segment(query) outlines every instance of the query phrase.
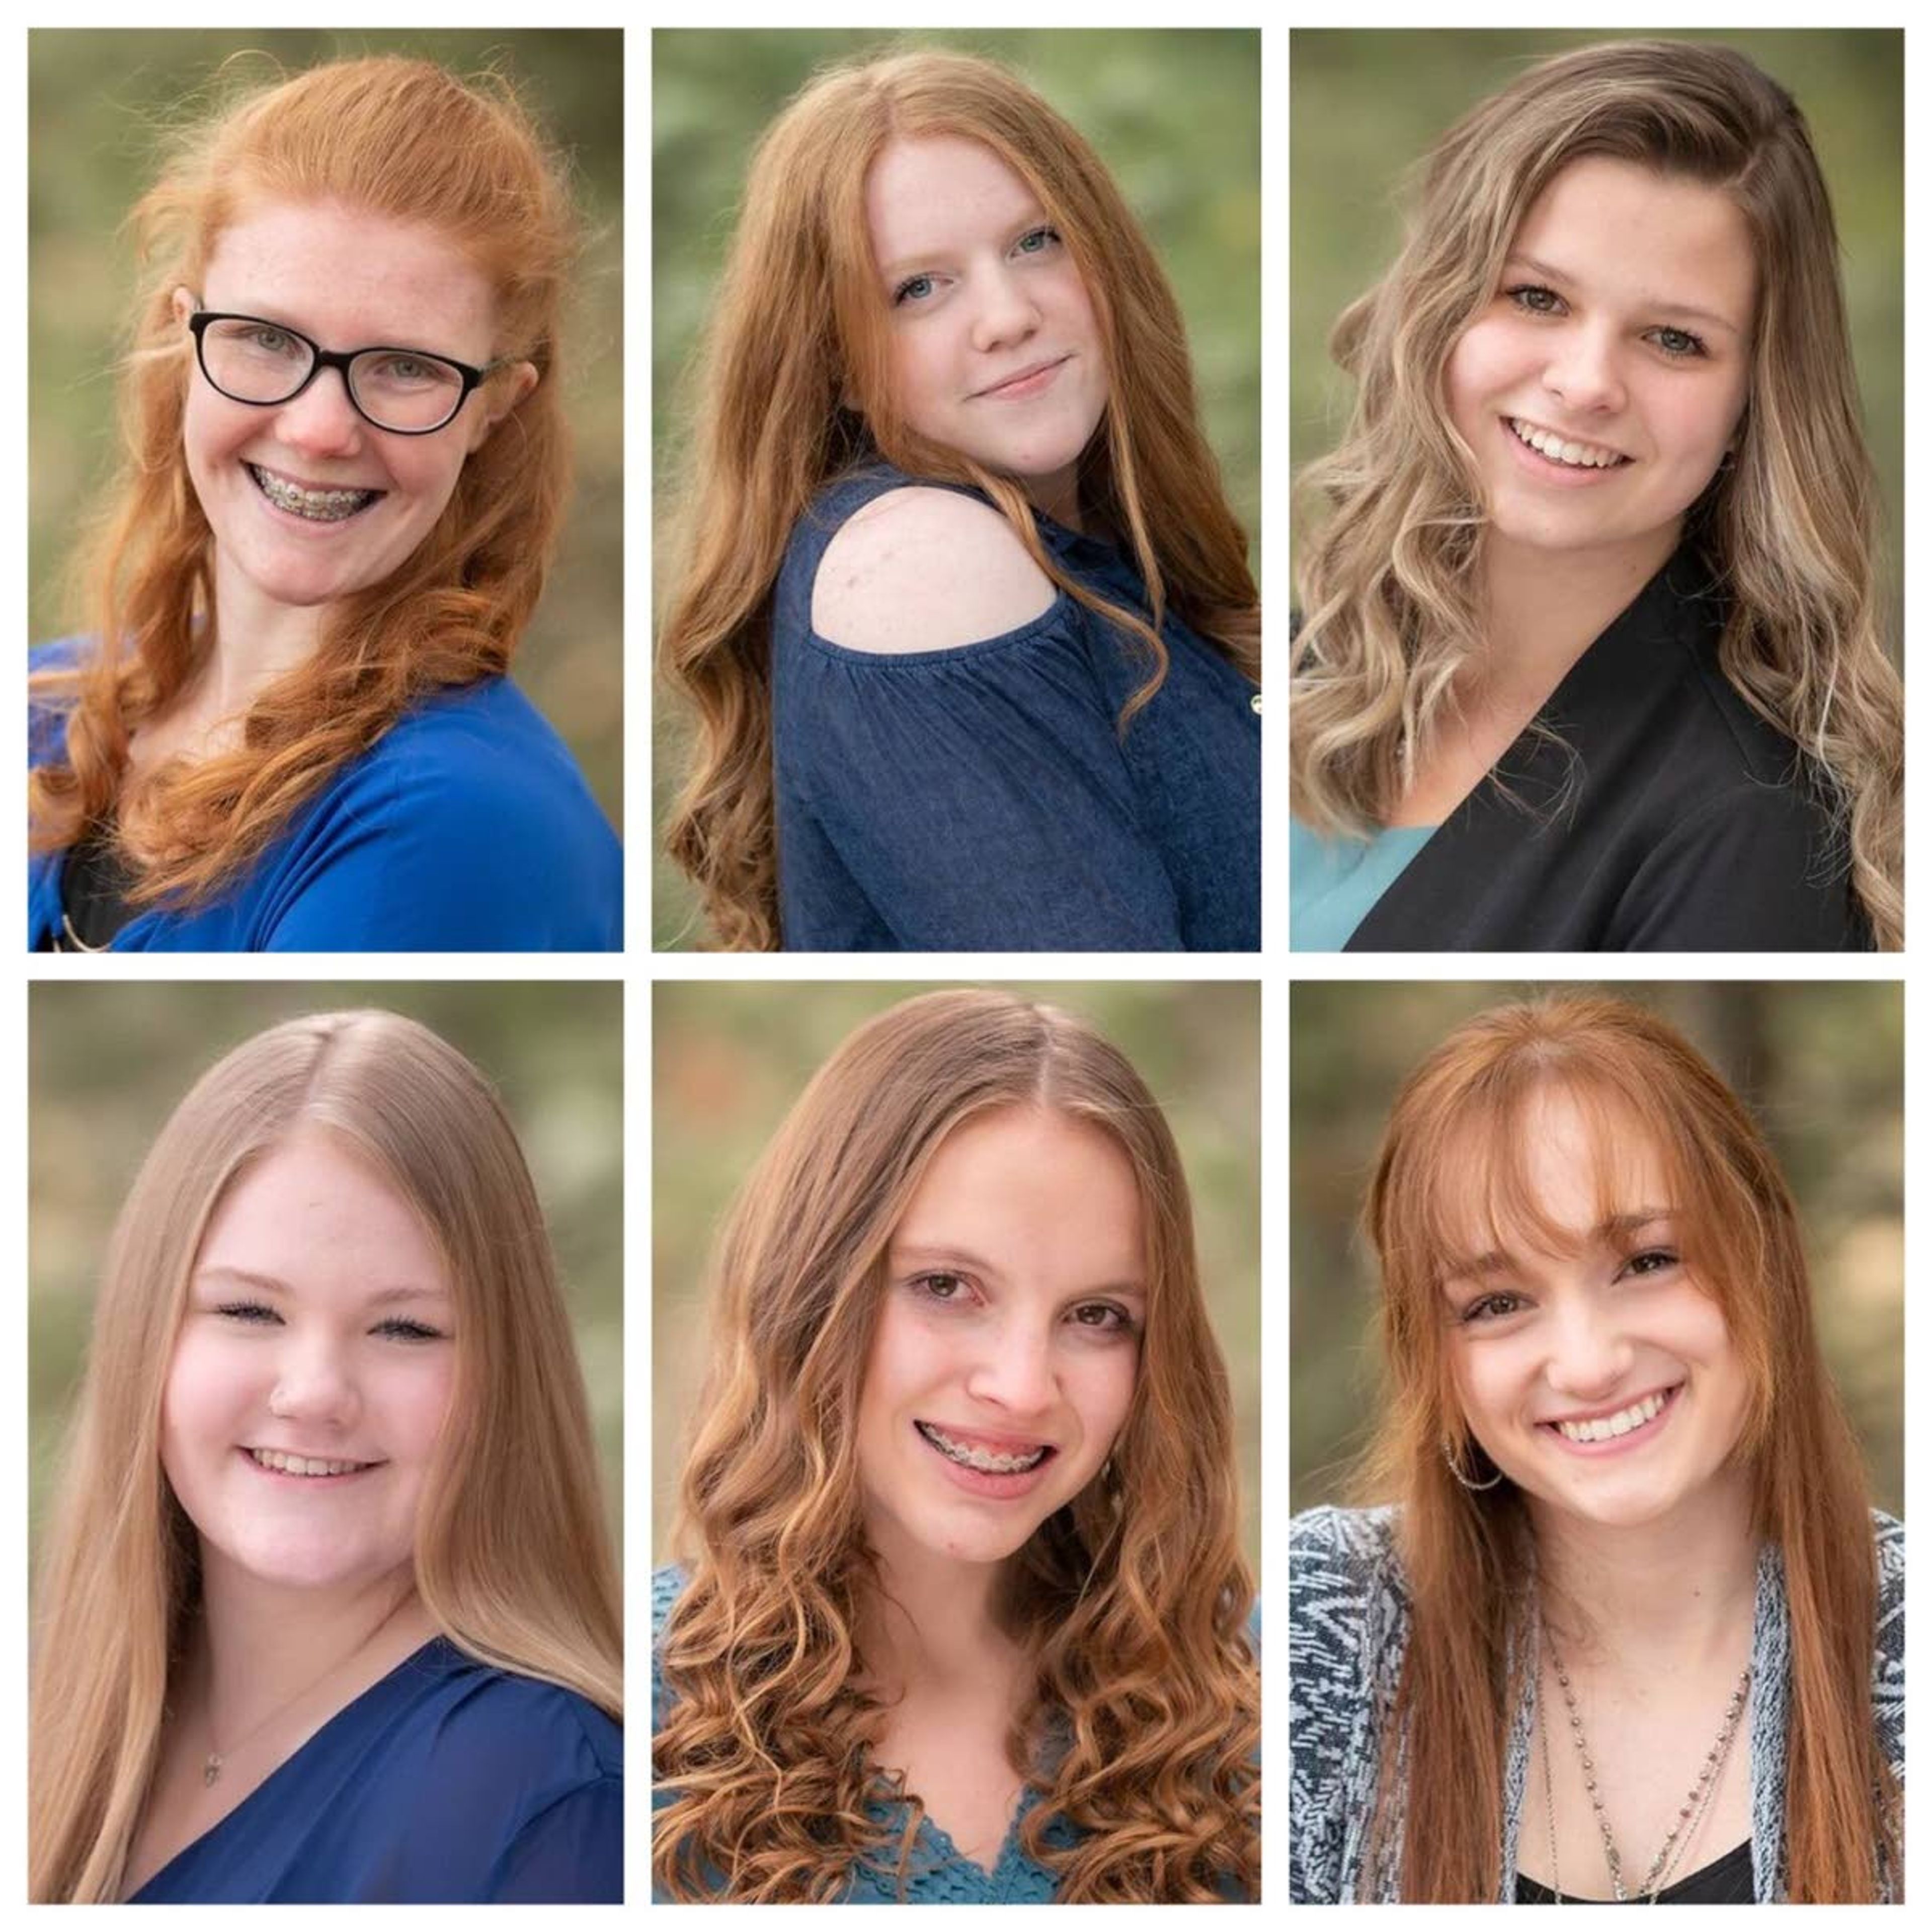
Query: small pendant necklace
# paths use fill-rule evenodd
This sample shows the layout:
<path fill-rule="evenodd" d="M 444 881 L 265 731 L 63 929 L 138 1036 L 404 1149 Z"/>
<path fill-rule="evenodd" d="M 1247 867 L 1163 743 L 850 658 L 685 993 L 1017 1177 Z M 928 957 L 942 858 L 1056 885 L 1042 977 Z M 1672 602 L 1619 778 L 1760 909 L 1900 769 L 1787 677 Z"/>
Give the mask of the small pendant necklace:
<path fill-rule="evenodd" d="M 1672 1826 L 1636 1894 L 1639 1899 L 1654 1904 L 1708 1809 L 1747 1704 L 1753 1666 L 1747 1663 L 1730 1698 L 1715 1742 L 1707 1754 Z M 1629 1902 L 1622 1876 L 1622 1864 L 1600 1796 L 1577 1702 L 1546 1621 L 1541 1631 L 1568 1711 L 1570 1730 L 1603 1842 L 1607 1867 L 1617 1903 Z M 1544 1697 L 1538 1696 L 1537 1718 L 1545 1784 L 1552 1891 L 1556 1904 L 1562 1904 L 1555 1820 L 1556 1801 Z"/>

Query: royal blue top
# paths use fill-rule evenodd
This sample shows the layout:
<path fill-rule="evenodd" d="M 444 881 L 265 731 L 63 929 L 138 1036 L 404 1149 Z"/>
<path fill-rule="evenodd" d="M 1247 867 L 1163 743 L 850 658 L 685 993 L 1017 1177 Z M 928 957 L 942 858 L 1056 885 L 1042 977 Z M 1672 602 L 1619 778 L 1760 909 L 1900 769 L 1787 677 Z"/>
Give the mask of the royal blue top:
<path fill-rule="evenodd" d="M 440 1636 L 423 1647 L 339 1712 L 230 1813 L 153 1875 L 130 1904 L 348 1903 L 622 1903 L 623 1875 L 622 1739 L 618 1725 L 580 1695 L 474 1661 Z"/>
<path fill-rule="evenodd" d="M 621 849 L 562 739 L 514 683 L 497 676 L 434 693 L 416 704 L 375 743 L 342 765 L 280 830 L 241 878 L 211 904 L 140 910 L 115 934 L 110 950 L 130 951 L 610 951 L 622 946 Z M 34 854 L 29 860 L 29 950 L 44 949 L 62 933 L 64 851 Z M 46 764 L 64 755 L 63 718 L 58 711 L 39 702 L 30 706 L 29 761 Z M 86 646 L 71 638 L 32 652 L 32 670 L 66 668 Z"/>
<path fill-rule="evenodd" d="M 1254 685 L 1171 612 L 1160 628 L 1170 660 L 1161 688 L 1122 730 L 1120 717 L 1152 668 L 1146 650 L 1059 589 L 1046 613 L 1005 634 L 956 647 L 878 654 L 840 647 L 812 630 L 812 596 L 819 564 L 836 532 L 865 503 L 916 480 L 879 464 L 829 484 L 794 530 L 773 595 L 771 648 L 780 928 L 788 950 L 1258 950 L 1260 934 L 1260 722 Z M 1041 541 L 1063 571 L 1109 603 L 1145 614 L 1146 586 L 1130 559 L 1112 545 L 1037 518 Z"/>
<path fill-rule="evenodd" d="M 1022 1827 L 1041 1798 L 1029 1786 L 1020 1800 L 991 1870 L 965 1857 L 928 1814 L 922 1816 L 913 1840 L 903 1896 L 900 1889 L 896 1851 L 887 1862 L 855 1866 L 838 1903 L 850 1904 L 1003 1904 L 1054 1903 L 1058 1876 L 1028 1855 L 1022 1844 Z M 687 1580 L 683 1570 L 674 1565 L 658 1568 L 652 1576 L 652 1720 L 654 1733 L 662 1727 L 673 1702 L 661 1677 L 660 1649 L 668 1617 Z M 868 1814 L 890 1830 L 895 1841 L 902 1834 L 908 1807 L 904 1802 L 880 1798 L 868 1803 Z M 1057 1816 L 1043 1829 L 1048 1845 L 1070 1850 L 1079 1840 L 1073 1827 Z M 1261 1639 L 1260 1604 L 1257 1602 L 1250 1615 L 1248 1637 L 1258 1658 Z M 653 1784 L 653 1813 L 675 1798 L 676 1788 Z M 654 1903 L 670 1902 L 653 1888 Z"/>

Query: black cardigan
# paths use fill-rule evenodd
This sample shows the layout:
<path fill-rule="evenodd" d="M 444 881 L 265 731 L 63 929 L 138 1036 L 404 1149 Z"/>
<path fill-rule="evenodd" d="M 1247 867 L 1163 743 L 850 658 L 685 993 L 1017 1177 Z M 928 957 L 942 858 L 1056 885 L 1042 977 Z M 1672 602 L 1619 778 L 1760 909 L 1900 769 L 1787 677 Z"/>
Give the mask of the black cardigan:
<path fill-rule="evenodd" d="M 1720 670 L 1717 652 L 1726 606 L 1695 553 L 1686 546 L 1573 665 L 1532 725 L 1435 832 L 1355 928 L 1346 950 L 1839 950 L 1870 949 L 1873 940 L 1850 887 L 1845 844 L 1796 746 L 1748 705 Z"/>

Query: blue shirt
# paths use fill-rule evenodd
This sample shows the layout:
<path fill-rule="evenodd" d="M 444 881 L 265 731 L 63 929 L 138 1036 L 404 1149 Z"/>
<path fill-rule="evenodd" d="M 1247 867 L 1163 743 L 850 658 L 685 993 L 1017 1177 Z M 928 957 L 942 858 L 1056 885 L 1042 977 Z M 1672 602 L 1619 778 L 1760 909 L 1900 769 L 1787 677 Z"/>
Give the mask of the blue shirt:
<path fill-rule="evenodd" d="M 438 1637 L 401 1664 L 327 1723 L 228 1814 L 151 1877 L 130 1904 L 338 1903 L 620 1903 L 622 1897 L 622 1740 L 618 1725 L 580 1695 L 477 1662 Z"/>
<path fill-rule="evenodd" d="M 983 1868 L 961 1854 L 946 1833 L 924 1815 L 914 1835 L 903 1896 L 898 1880 L 896 1845 L 904 1829 L 908 1807 L 904 1802 L 878 1800 L 868 1804 L 868 1814 L 890 1830 L 891 1852 L 878 1865 L 855 1866 L 840 1903 L 852 1904 L 1050 1904 L 1055 1902 L 1058 1876 L 1026 1854 L 1021 1841 L 1022 1828 L 1040 1796 L 1030 1787 L 1023 1793 L 992 1869 Z M 652 1574 L 652 1723 L 654 1732 L 661 1729 L 672 1705 L 661 1676 L 660 1649 L 668 1619 L 687 1580 L 681 1568 L 666 1565 Z M 1070 1849 L 1078 1841 L 1072 1827 L 1057 1816 L 1043 1828 L 1046 1842 L 1055 1848 Z M 675 1798 L 676 1788 L 653 1785 L 653 1813 Z M 1260 1648 L 1260 1605 L 1251 1612 L 1248 1634 L 1258 1657 Z M 656 1902 L 670 1902 L 654 1892 Z"/>
<path fill-rule="evenodd" d="M 812 630 L 811 599 L 820 562 L 836 531 L 864 504 L 914 479 L 878 464 L 828 485 L 794 531 L 773 595 L 772 645 L 774 761 L 781 930 L 787 950 L 1257 950 L 1259 945 L 1260 722 L 1251 681 L 1171 612 L 1161 628 L 1170 663 L 1160 689 L 1122 730 L 1120 718 L 1152 668 L 1144 649 L 1059 589 L 1046 613 L 1006 634 L 956 647 L 879 654 L 841 648 Z M 1110 604 L 1145 614 L 1146 587 L 1130 559 L 1111 545 L 1039 518 L 1040 537 L 1061 570 Z"/>
<path fill-rule="evenodd" d="M 211 903 L 139 910 L 114 936 L 110 950 L 130 951 L 611 951 L 622 946 L 622 850 L 562 740 L 512 682 L 494 677 L 421 699 L 370 747 L 338 767 L 239 878 Z M 29 950 L 62 932 L 64 851 L 34 854 L 29 860 Z M 30 709 L 30 762 L 41 765 L 64 756 L 63 718 L 39 704 Z M 71 639 L 33 652 L 34 670 L 66 668 L 86 646 Z"/>

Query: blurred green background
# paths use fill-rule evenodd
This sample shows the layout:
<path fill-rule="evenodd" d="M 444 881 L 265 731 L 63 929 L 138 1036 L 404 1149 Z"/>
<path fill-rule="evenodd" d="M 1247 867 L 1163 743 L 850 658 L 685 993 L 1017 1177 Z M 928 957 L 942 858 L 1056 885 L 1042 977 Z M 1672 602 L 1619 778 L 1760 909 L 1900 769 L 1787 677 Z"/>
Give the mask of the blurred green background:
<path fill-rule="evenodd" d="M 1888 1511 L 1904 1514 L 1903 991 L 1898 983 L 1628 983 L 1602 989 L 1658 1012 L 1686 1034 L 1749 1107 L 1778 1154 L 1798 1203 L 1825 1356 L 1864 1446 L 1876 1502 Z M 1487 1008 L 1552 988 L 1509 982 L 1301 983 L 1292 990 L 1291 1495 L 1293 1510 L 1345 1499 L 1350 1461 L 1366 1444 L 1379 1366 L 1370 1329 L 1376 1278 L 1356 1222 L 1390 1104 L 1402 1078 L 1460 1022 Z"/>
<path fill-rule="evenodd" d="M 872 30 L 659 31 L 653 34 L 653 458 L 657 606 L 668 589 L 670 534 L 688 455 L 691 368 L 728 246 L 753 146 L 778 110 L 818 69 L 843 58 L 930 44 L 990 56 L 1011 67 L 1081 130 L 1108 165 L 1150 238 L 1184 311 L 1206 430 L 1233 508 L 1249 534 L 1251 566 L 1258 571 L 1260 502 L 1260 109 L 1258 36 L 1254 31 L 1040 30 L 883 34 Z M 653 870 L 653 944 L 662 949 L 706 944 L 693 892 L 658 852 Z M 682 709 L 662 693 L 654 708 L 653 824 L 661 827 L 686 768 L 688 731 Z"/>
<path fill-rule="evenodd" d="M 1402 238 L 1402 176 L 1458 118 L 1540 58 L 1619 37 L 1606 31 L 1370 31 L 1298 29 L 1291 34 L 1291 457 L 1296 470 L 1333 446 L 1345 425 L 1353 390 L 1328 353 L 1328 335 L 1346 304 L 1369 289 L 1392 262 Z M 1806 117 L 1834 203 L 1868 439 L 1881 482 L 1884 545 L 1880 572 L 1896 627 L 1902 604 L 1904 530 L 1904 34 L 1897 29 L 1656 32 L 1645 28 L 1642 38 L 1720 40 L 1748 56 L 1792 92 Z"/>
<path fill-rule="evenodd" d="M 82 1362 L 96 1286 L 111 1227 L 152 1140 L 196 1079 L 227 1051 L 279 1021 L 314 1012 L 378 1006 L 430 1026 L 474 1061 L 497 1088 L 518 1133 L 545 1214 L 590 1392 L 610 1523 L 621 1550 L 622 1527 L 622 987 L 606 982 L 39 982 L 30 998 L 30 1496 L 34 1546 Z"/>
<path fill-rule="evenodd" d="M 116 470 L 116 375 L 136 284 L 136 267 L 121 224 L 153 178 L 164 137 L 218 100 L 229 86 L 360 53 L 399 52 L 431 58 L 462 74 L 495 68 L 513 80 L 547 136 L 571 159 L 585 240 L 562 346 L 563 381 L 576 443 L 575 490 L 555 570 L 516 658 L 515 676 L 572 746 L 604 812 L 621 830 L 622 741 L 622 40 L 616 31 L 384 32 L 38 28 L 28 35 L 29 640 L 40 641 L 92 625 L 92 610 L 75 607 L 65 572 L 70 543 Z"/>
<path fill-rule="evenodd" d="M 712 1244 L 737 1190 L 812 1073 L 860 1022 L 931 987 L 929 983 L 659 982 L 653 1005 L 653 1550 L 660 1562 L 666 1555 L 692 1408 L 707 1363 L 709 1265 Z M 1056 1006 L 1091 1022 L 1128 1055 L 1163 1108 L 1181 1152 L 1192 1195 L 1204 1290 L 1233 1388 L 1246 1552 L 1259 1567 L 1259 1004 L 1252 982 L 1060 982 L 1016 983 L 1000 988 Z"/>

